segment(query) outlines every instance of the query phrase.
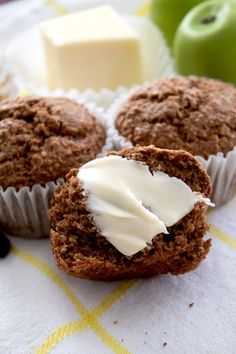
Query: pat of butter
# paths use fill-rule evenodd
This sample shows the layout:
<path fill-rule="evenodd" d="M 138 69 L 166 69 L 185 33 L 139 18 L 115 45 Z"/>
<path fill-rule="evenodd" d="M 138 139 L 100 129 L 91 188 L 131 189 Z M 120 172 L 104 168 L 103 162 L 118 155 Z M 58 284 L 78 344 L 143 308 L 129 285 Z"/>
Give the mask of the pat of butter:
<path fill-rule="evenodd" d="M 175 224 L 191 211 L 199 200 L 211 205 L 210 200 L 192 191 L 189 186 L 179 179 L 158 171 L 152 174 L 149 170 L 148 166 L 142 163 L 117 156 L 109 156 L 104 158 L 96 159 L 87 163 L 80 168 L 77 177 L 81 180 L 84 189 L 87 193 L 87 206 L 91 213 L 94 221 L 103 236 L 124 255 L 131 256 L 146 247 L 147 243 L 150 243 L 155 236 L 161 233 L 168 233 L 167 228 Z"/>
<path fill-rule="evenodd" d="M 41 25 L 41 30 L 45 52 L 48 80 L 48 84 L 50 88 L 62 87 L 64 89 L 77 88 L 84 90 L 88 88 L 99 89 L 105 87 L 113 89 L 120 85 L 130 86 L 143 81 L 143 70 L 141 44 L 138 36 L 110 6 L 105 5 L 98 7 L 50 20 Z"/>

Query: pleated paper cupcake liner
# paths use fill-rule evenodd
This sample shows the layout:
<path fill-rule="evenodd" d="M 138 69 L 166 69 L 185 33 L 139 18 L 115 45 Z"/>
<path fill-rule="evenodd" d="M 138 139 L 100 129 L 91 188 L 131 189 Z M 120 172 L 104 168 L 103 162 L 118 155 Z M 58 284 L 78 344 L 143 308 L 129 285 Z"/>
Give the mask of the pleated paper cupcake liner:
<path fill-rule="evenodd" d="M 56 189 L 64 183 L 64 179 L 61 178 L 56 181 L 50 181 L 44 187 L 37 184 L 30 189 L 28 186 L 23 187 L 18 191 L 12 187 L 8 187 L 5 191 L 0 186 L 0 227 L 7 233 L 15 236 L 33 239 L 34 238 L 44 238 L 49 236 L 50 224 L 48 217 L 48 210 L 51 199 Z M 83 103 L 93 115 L 105 126 L 107 133 L 105 144 L 101 151 L 96 157 L 101 157 L 109 151 L 113 149 L 113 143 L 111 137 L 109 136 L 103 110 L 90 103 Z"/>
<path fill-rule="evenodd" d="M 1 228 L 8 234 L 32 239 L 35 238 L 41 238 L 48 237 L 49 235 L 50 226 L 47 213 L 50 201 L 56 189 L 63 184 L 63 179 L 56 182 L 48 182 L 45 187 L 38 185 L 34 185 L 31 190 L 27 187 L 24 187 L 17 191 L 11 186 L 4 191 L 1 187 L 0 192 L 0 212 Z"/>
<path fill-rule="evenodd" d="M 10 70 L 3 57 L 0 57 L 0 102 L 4 100 L 14 98 L 16 97 L 18 93 L 18 89 L 14 78 Z"/>
<path fill-rule="evenodd" d="M 210 155 L 207 160 L 202 157 L 197 156 L 198 160 L 202 163 L 210 177 L 212 182 L 213 191 L 211 199 L 215 204 L 216 206 L 220 206 L 228 201 L 235 195 L 236 191 L 236 145 L 232 151 L 231 151 L 225 156 L 221 153 L 214 155 Z"/>
<path fill-rule="evenodd" d="M 109 135 L 113 141 L 114 147 L 117 151 L 122 149 L 125 148 L 131 147 L 133 146 L 132 142 L 127 139 L 121 135 L 115 126 L 115 121 L 118 114 L 120 110 L 124 103 L 128 101 L 131 96 L 136 92 L 138 88 L 137 87 L 133 88 L 128 92 L 127 93 L 124 89 L 121 95 L 117 98 L 106 112 L 105 114 L 105 118 L 107 122 L 108 130 Z"/>

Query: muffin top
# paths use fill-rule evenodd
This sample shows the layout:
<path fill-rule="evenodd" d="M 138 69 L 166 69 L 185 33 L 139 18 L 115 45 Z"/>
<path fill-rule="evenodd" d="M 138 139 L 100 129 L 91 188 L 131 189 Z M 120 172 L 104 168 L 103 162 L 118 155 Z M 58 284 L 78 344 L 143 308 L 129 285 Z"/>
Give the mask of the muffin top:
<path fill-rule="evenodd" d="M 211 79 L 191 77 L 175 77 L 171 78 L 165 78 L 151 84 L 144 86 L 135 93 L 122 107 L 117 116 L 115 124 L 120 134 L 127 138 L 134 144 L 146 145 L 153 144 L 158 147 L 172 149 L 180 149 L 185 150 L 195 155 L 199 155 L 206 158 L 210 155 L 221 151 L 225 156 L 236 144 L 236 89 L 230 85 Z"/>
<path fill-rule="evenodd" d="M 105 129 L 85 107 L 71 100 L 64 98 L 55 98 L 25 97 L 3 102 L 0 106 L 0 185 L 4 189 L 10 186 L 14 186 L 17 190 L 24 186 L 32 187 L 35 184 L 45 185 L 48 181 L 54 181 L 66 174 L 71 167 L 77 167 L 94 158 L 101 150 L 104 145 L 106 136 Z"/>

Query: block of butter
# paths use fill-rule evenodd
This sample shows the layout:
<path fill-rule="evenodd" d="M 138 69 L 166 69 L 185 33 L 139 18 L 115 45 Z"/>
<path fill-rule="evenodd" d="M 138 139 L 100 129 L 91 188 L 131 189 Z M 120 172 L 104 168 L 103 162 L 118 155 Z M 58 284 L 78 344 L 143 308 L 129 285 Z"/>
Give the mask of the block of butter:
<path fill-rule="evenodd" d="M 83 90 L 88 88 L 99 89 L 106 87 L 110 89 L 114 89 L 120 85 L 128 86 L 143 82 L 143 69 L 141 45 L 139 37 L 126 23 L 118 13 L 110 6 L 106 5 L 50 20 L 41 24 L 41 29 L 47 69 L 48 85 L 51 88 L 61 87 L 65 89 L 76 88 Z"/>

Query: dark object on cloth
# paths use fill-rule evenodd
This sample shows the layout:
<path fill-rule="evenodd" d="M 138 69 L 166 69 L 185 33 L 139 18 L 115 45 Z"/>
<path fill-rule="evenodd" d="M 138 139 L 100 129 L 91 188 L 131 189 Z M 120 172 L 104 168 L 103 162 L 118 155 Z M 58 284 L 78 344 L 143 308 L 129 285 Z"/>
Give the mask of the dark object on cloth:
<path fill-rule="evenodd" d="M 0 258 L 3 258 L 7 256 L 11 248 L 11 244 L 9 240 L 4 233 L 0 230 Z"/>

